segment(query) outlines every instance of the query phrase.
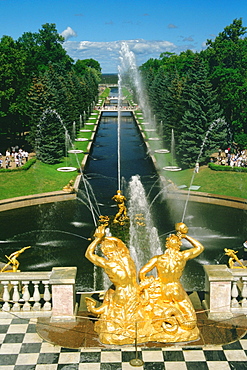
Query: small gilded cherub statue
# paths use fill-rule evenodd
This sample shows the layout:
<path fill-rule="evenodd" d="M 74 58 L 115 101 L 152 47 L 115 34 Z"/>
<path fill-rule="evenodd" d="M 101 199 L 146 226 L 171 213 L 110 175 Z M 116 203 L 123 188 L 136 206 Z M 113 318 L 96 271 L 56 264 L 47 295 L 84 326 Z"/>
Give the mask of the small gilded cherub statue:
<path fill-rule="evenodd" d="M 127 209 L 125 205 L 126 198 L 125 197 L 122 193 L 121 190 L 117 190 L 117 194 L 112 197 L 112 199 L 116 202 L 118 207 L 118 211 L 113 221 L 115 223 L 119 223 L 120 225 L 124 225 L 124 221 L 128 219 L 127 213 Z"/>
<path fill-rule="evenodd" d="M 0 271 L 1 272 L 17 272 L 20 264 L 18 260 L 17 259 L 21 253 L 22 253 L 27 249 L 31 248 L 31 246 L 27 246 L 15 252 L 14 252 L 9 256 L 5 255 L 5 256 L 8 260 L 8 261 L 3 267 Z"/>
<path fill-rule="evenodd" d="M 239 259 L 237 256 L 238 251 L 233 251 L 235 250 L 225 248 L 224 250 L 226 255 L 230 257 L 228 262 L 229 266 L 231 269 L 236 268 L 247 268 Z M 237 262 L 237 266 L 236 264 Z"/>
<path fill-rule="evenodd" d="M 63 187 L 63 191 L 70 193 L 73 193 L 75 190 L 73 186 L 73 182 L 74 184 L 73 180 L 70 180 L 68 184 L 67 185 Z"/>

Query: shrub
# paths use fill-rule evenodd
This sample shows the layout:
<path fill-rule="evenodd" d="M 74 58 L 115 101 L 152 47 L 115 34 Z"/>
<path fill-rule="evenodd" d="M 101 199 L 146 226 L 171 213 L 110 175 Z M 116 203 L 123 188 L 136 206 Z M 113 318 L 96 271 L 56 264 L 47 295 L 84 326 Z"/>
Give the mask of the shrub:
<path fill-rule="evenodd" d="M 28 170 L 36 161 L 36 157 L 32 158 L 26 162 L 23 166 L 14 168 L 12 169 L 10 168 L 6 169 L 4 168 L 0 169 L 0 172 L 6 172 L 19 171 Z"/>
<path fill-rule="evenodd" d="M 211 170 L 220 171 L 224 171 L 241 172 L 246 172 L 247 174 L 247 167 L 235 167 L 235 166 L 233 167 L 225 165 L 218 165 L 213 163 L 209 163 L 208 166 Z"/>

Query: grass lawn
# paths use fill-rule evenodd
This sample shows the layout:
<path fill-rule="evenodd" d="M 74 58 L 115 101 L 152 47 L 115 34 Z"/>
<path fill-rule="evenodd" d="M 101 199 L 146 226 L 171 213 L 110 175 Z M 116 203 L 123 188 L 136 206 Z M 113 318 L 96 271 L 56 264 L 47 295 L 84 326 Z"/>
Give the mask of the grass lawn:
<path fill-rule="evenodd" d="M 39 161 L 38 161 L 26 171 L 15 171 L 15 170 L 8 172 L 0 171 L 0 200 L 21 196 L 41 193 L 60 190 L 71 180 L 75 180 L 76 176 L 78 175 L 78 171 L 70 172 L 63 172 L 57 171 L 57 168 L 62 167 L 74 167 L 79 168 L 82 161 L 85 155 L 84 153 L 75 154 L 69 153 L 68 157 L 65 157 L 60 163 L 52 165 L 45 164 Z M 95 125 L 85 125 L 84 129 L 91 130 L 88 132 L 79 132 L 76 138 L 83 138 L 90 139 L 92 135 Z M 74 141 L 74 149 L 78 149 L 86 152 L 89 141 Z M 99 115 L 99 111 L 93 111 L 98 115 L 92 115 L 90 120 L 86 121 L 95 124 Z"/>
<path fill-rule="evenodd" d="M 246 199 L 247 197 L 247 173 L 214 171 L 205 166 L 199 169 L 199 173 L 195 174 L 194 175 L 193 185 L 200 186 L 199 192 L 204 192 L 222 195 L 238 197 Z M 166 175 L 177 185 L 187 185 L 189 188 L 193 174 L 193 169 L 176 172 L 170 172 Z"/>

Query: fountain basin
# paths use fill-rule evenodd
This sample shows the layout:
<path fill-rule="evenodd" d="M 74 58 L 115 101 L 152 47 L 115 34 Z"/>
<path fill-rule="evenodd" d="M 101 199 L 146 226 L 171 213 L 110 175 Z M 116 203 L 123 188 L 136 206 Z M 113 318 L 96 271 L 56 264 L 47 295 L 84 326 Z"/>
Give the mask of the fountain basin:
<path fill-rule="evenodd" d="M 75 141 L 88 141 L 90 139 L 84 138 L 79 138 L 75 139 Z"/>
<path fill-rule="evenodd" d="M 169 153 L 169 150 L 165 149 L 158 149 L 154 151 L 156 152 L 154 153 L 164 154 Z"/>
<path fill-rule="evenodd" d="M 73 150 L 68 150 L 68 153 L 72 153 L 76 154 L 83 153 L 83 150 L 75 149 L 71 149 Z"/>
<path fill-rule="evenodd" d="M 77 168 L 75 167 L 61 167 L 56 169 L 58 170 L 56 171 L 63 172 L 70 172 L 77 171 Z"/>
<path fill-rule="evenodd" d="M 162 170 L 171 171 L 175 171 L 173 172 L 178 171 L 179 171 L 182 169 L 176 166 L 166 166 L 162 168 L 164 169 Z"/>

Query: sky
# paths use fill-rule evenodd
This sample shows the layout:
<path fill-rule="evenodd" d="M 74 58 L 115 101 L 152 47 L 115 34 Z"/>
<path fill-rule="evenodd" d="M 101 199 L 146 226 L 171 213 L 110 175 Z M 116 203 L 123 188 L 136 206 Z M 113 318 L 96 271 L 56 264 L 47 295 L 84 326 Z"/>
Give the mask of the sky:
<path fill-rule="evenodd" d="M 75 60 L 93 58 L 99 62 L 103 73 L 117 73 L 119 62 L 119 52 L 122 42 L 127 42 L 130 49 L 135 55 L 137 65 L 141 65 L 151 58 L 159 58 L 160 54 L 167 51 L 177 53 L 189 49 L 196 51 L 200 51 L 205 48 L 206 39 L 213 39 L 237 18 L 242 18 L 243 26 L 247 27 L 247 0 L 120 0 L 8 0 L 0 0 L 0 38 L 4 35 L 11 36 L 15 41 L 25 32 L 38 32 L 44 23 L 55 23 L 57 31 L 65 38 L 63 45 L 69 55 Z"/>

